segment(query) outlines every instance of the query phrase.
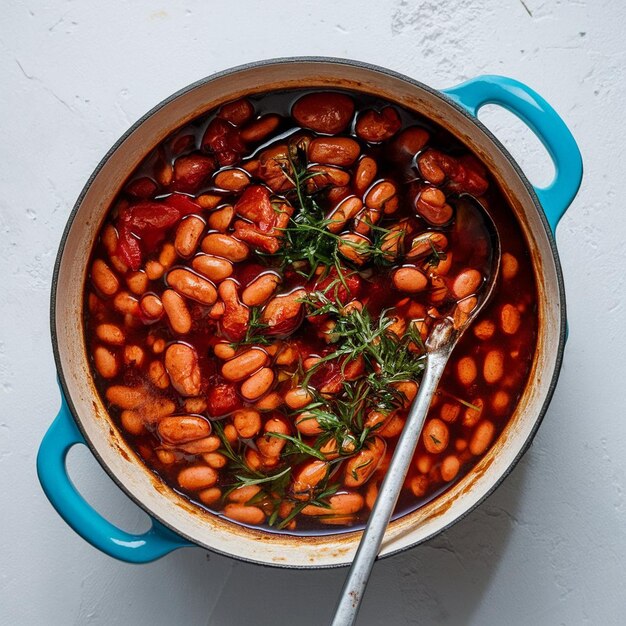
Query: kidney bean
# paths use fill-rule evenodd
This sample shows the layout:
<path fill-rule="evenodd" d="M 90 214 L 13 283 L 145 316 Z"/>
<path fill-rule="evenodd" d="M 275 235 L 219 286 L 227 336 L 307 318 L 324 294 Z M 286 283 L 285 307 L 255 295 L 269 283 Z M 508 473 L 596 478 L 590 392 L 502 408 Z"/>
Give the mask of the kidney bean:
<path fill-rule="evenodd" d="M 209 281 L 186 269 L 176 268 L 169 271 L 166 277 L 167 284 L 181 295 L 199 302 L 206 305 L 212 305 L 217 299 L 217 292 L 215 286 Z"/>
<path fill-rule="evenodd" d="M 289 390 L 284 396 L 286 405 L 292 409 L 299 409 L 309 404 L 313 401 L 313 396 L 307 388 L 301 387 L 297 387 Z"/>
<path fill-rule="evenodd" d="M 227 342 L 220 342 L 215 345 L 213 349 L 215 356 L 220 359 L 225 360 L 230 359 L 234 357 L 236 353 L 235 349 Z"/>
<path fill-rule="evenodd" d="M 174 343 L 167 347 L 165 354 L 165 367 L 170 377 L 171 383 L 181 396 L 195 396 L 199 395 L 201 389 L 202 379 L 196 351 L 193 347 L 183 343 Z"/>
<path fill-rule="evenodd" d="M 106 224 L 103 229 L 100 237 L 101 241 L 110 257 L 116 254 L 119 238 L 116 228 L 111 224 Z"/>
<path fill-rule="evenodd" d="M 448 246 L 448 239 L 443 233 L 435 232 L 427 232 L 419 235 L 414 238 L 411 244 L 411 248 L 406 256 L 407 260 L 415 261 L 426 256 L 430 256 L 434 253 L 440 254 L 444 253 Z"/>
<path fill-rule="evenodd" d="M 493 439 L 495 432 L 495 426 L 490 420 L 483 420 L 477 424 L 469 443 L 469 450 L 473 456 L 477 456 L 481 455 L 487 450 Z"/>
<path fill-rule="evenodd" d="M 209 487 L 211 488 L 204 489 L 198 492 L 198 497 L 200 501 L 204 504 L 208 506 L 213 505 L 221 499 L 222 495 L 221 489 L 218 487 Z"/>
<path fill-rule="evenodd" d="M 207 278 L 217 283 L 232 275 L 233 271 L 233 264 L 226 259 L 211 255 L 205 254 L 198 254 L 192 261 L 192 268 Z"/>
<path fill-rule="evenodd" d="M 429 473 L 433 465 L 435 457 L 432 455 L 424 453 L 416 457 L 414 465 L 418 471 L 425 475 Z"/>
<path fill-rule="evenodd" d="M 349 167 L 355 162 L 360 153 L 360 146 L 355 140 L 344 137 L 336 138 L 317 138 L 311 141 L 308 148 L 308 159 L 313 162 L 342 167 Z"/>
<path fill-rule="evenodd" d="M 154 354 L 160 354 L 165 351 L 166 343 L 162 337 L 156 338 L 153 336 L 149 336 L 148 345 L 151 345 Z"/>
<path fill-rule="evenodd" d="M 148 287 L 149 281 L 148 277 L 145 272 L 141 271 L 133 271 L 128 273 L 125 280 L 128 287 L 133 294 L 138 295 L 142 295 L 146 291 Z"/>
<path fill-rule="evenodd" d="M 177 445 L 204 438 L 211 434 L 211 424 L 205 419 L 199 416 L 189 415 L 178 415 L 174 416 L 165 417 L 158 422 L 157 431 L 161 441 L 173 445 Z"/>
<path fill-rule="evenodd" d="M 166 270 L 172 267 L 175 262 L 177 258 L 177 254 L 173 243 L 165 242 L 160 252 L 159 257 L 159 262 Z"/>
<path fill-rule="evenodd" d="M 281 281 L 280 276 L 273 272 L 267 272 L 262 274 L 250 283 L 244 290 L 242 294 L 242 302 L 249 306 L 258 306 L 263 304 L 273 295 Z"/>
<path fill-rule="evenodd" d="M 212 157 L 195 154 L 191 154 L 178 157 L 175 161 L 173 168 L 173 185 L 176 190 L 192 193 L 196 191 L 215 169 L 215 162 Z"/>
<path fill-rule="evenodd" d="M 398 208 L 399 204 L 397 194 L 397 188 L 393 182 L 385 180 L 381 180 L 372 186 L 364 197 L 364 202 L 367 208 L 381 210 L 386 214 L 393 214 Z"/>
<path fill-rule="evenodd" d="M 170 379 L 165 367 L 161 361 L 156 360 L 151 362 L 148 368 L 148 377 L 154 386 L 160 389 L 165 389 L 169 387 L 170 383 Z"/>
<path fill-rule="evenodd" d="M 477 408 L 467 407 L 464 411 L 462 425 L 465 427 L 473 427 L 479 420 L 481 416 L 484 403 L 480 397 L 471 401 L 471 404 Z"/>
<path fill-rule="evenodd" d="M 452 291 L 455 297 L 460 300 L 477 292 L 483 281 L 482 275 L 478 270 L 469 268 L 460 272 L 452 283 Z"/>
<path fill-rule="evenodd" d="M 145 265 L 146 274 L 150 280 L 157 280 L 161 278 L 165 272 L 165 268 L 157 261 L 153 260 L 148 260 Z"/>
<path fill-rule="evenodd" d="M 270 418 L 265 424 L 263 429 L 265 434 L 256 440 L 256 445 L 263 456 L 268 457 L 273 457 L 278 458 L 287 441 L 281 437 L 272 436 L 272 434 L 278 434 L 287 435 L 290 433 L 290 429 L 285 419 L 279 418 Z"/>
<path fill-rule="evenodd" d="M 494 394 L 491 401 L 491 405 L 494 412 L 499 415 L 503 414 L 508 409 L 510 401 L 510 395 L 506 391 L 502 390 L 497 390 Z"/>
<path fill-rule="evenodd" d="M 297 327 L 301 324 L 303 315 L 303 305 L 302 300 L 306 295 L 305 289 L 297 289 L 289 293 L 276 296 L 270 300 L 264 308 L 261 315 L 260 322 L 266 325 L 265 334 L 274 335 L 287 335 L 295 331 Z"/>
<path fill-rule="evenodd" d="M 195 465 L 184 468 L 180 471 L 177 478 L 179 486 L 183 489 L 189 491 L 198 491 L 215 485 L 218 479 L 218 474 L 216 470 L 206 465 Z"/>
<path fill-rule="evenodd" d="M 174 331 L 179 334 L 186 334 L 191 330 L 192 322 L 191 316 L 183 298 L 175 291 L 171 289 L 166 289 L 162 295 L 162 301 L 165 312 L 169 320 L 171 326 Z"/>
<path fill-rule="evenodd" d="M 272 392 L 267 394 L 262 398 L 255 403 L 255 408 L 260 411 L 271 411 L 276 409 L 282 405 L 283 401 L 282 396 L 276 392 Z"/>
<path fill-rule="evenodd" d="M 235 411 L 233 418 L 233 425 L 234 425 L 238 435 L 243 439 L 250 439 L 258 435 L 261 428 L 261 415 L 259 412 L 252 409 L 243 409 L 240 411 Z"/>
<path fill-rule="evenodd" d="M 144 424 L 142 419 L 140 413 L 134 410 L 123 410 L 120 415 L 120 420 L 123 428 L 129 433 L 135 436 L 138 436 L 144 434 L 145 430 Z"/>
<path fill-rule="evenodd" d="M 336 494 L 328 498 L 328 507 L 308 505 L 302 509 L 302 514 L 309 516 L 346 515 L 357 513 L 363 508 L 364 502 L 364 498 L 358 493 L 354 492 Z"/>
<path fill-rule="evenodd" d="M 207 403 L 205 399 L 201 397 L 191 397 L 185 399 L 183 404 L 185 412 L 199 414 L 205 412 L 207 407 Z"/>
<path fill-rule="evenodd" d="M 330 470 L 330 466 L 327 461 L 317 460 L 311 460 L 292 471 L 292 477 L 291 490 L 293 497 L 299 500 L 307 500 L 311 498 L 317 485 L 326 478 Z"/>
<path fill-rule="evenodd" d="M 346 198 L 351 195 L 351 190 L 349 186 L 343 187 L 332 187 L 326 190 L 326 197 L 328 202 L 331 206 L 335 206 Z"/>
<path fill-rule="evenodd" d="M 459 404 L 449 402 L 445 402 L 440 409 L 440 418 L 444 421 L 449 423 L 453 423 L 457 420 L 460 413 L 461 408 Z"/>
<path fill-rule="evenodd" d="M 358 115 L 355 127 L 356 134 L 362 139 L 371 143 L 378 143 L 390 139 L 400 128 L 402 124 L 400 117 L 396 110 L 390 106 L 386 106 L 380 112 L 372 109 L 361 113 Z"/>
<path fill-rule="evenodd" d="M 234 503 L 230 503 L 225 506 L 223 510 L 224 516 L 235 521 L 245 524 L 258 525 L 264 522 L 266 516 L 262 509 L 256 506 Z"/>
<path fill-rule="evenodd" d="M 473 326 L 473 330 L 474 334 L 479 340 L 484 341 L 490 339 L 494 335 L 496 327 L 494 323 L 490 320 L 482 320 Z"/>
<path fill-rule="evenodd" d="M 406 419 L 395 413 L 392 413 L 388 419 L 377 432 L 378 435 L 385 438 L 395 438 L 402 432 Z"/>
<path fill-rule="evenodd" d="M 501 269 L 502 275 L 505 280 L 511 280 L 517 275 L 519 267 L 519 263 L 515 257 L 511 254 L 507 252 L 503 252 L 501 258 Z"/>
<path fill-rule="evenodd" d="M 269 363 L 269 358 L 266 352 L 259 348 L 251 348 L 225 363 L 222 367 L 221 373 L 224 378 L 232 382 L 243 380 Z"/>
<path fill-rule="evenodd" d="M 228 495 L 227 499 L 232 502 L 243 504 L 246 504 L 261 492 L 261 488 L 257 485 L 245 485 L 232 490 Z"/>
<path fill-rule="evenodd" d="M 217 113 L 217 117 L 231 123 L 236 126 L 240 126 L 250 120 L 254 114 L 254 107 L 248 99 L 244 98 L 241 98 L 222 105 Z"/>
<path fill-rule="evenodd" d="M 441 465 L 441 476 L 444 481 L 448 482 L 453 480 L 457 475 L 459 471 L 460 467 L 460 463 L 459 458 L 455 455 L 450 455 L 445 457 Z"/>
<path fill-rule="evenodd" d="M 209 210 L 214 209 L 220 204 L 223 200 L 222 196 L 218 194 L 209 193 L 205 194 L 202 194 L 197 197 L 196 201 L 200 207 L 200 208 Z"/>
<path fill-rule="evenodd" d="M 392 280 L 395 288 L 406 293 L 417 293 L 424 290 L 428 284 L 428 279 L 420 270 L 415 267 L 409 266 L 405 266 L 396 270 L 393 274 Z"/>
<path fill-rule="evenodd" d="M 379 209 L 374 209 L 365 207 L 367 208 L 362 210 L 355 216 L 353 230 L 357 233 L 366 236 L 370 234 L 373 226 L 377 224 L 380 220 L 382 213 Z"/>
<path fill-rule="evenodd" d="M 347 460 L 345 468 L 344 481 L 344 485 L 349 488 L 362 486 L 372 475 L 376 470 L 386 450 L 386 443 L 381 437 L 374 437 L 363 449 L 354 456 Z"/>
<path fill-rule="evenodd" d="M 134 297 L 126 291 L 121 291 L 114 296 L 113 303 L 114 308 L 120 313 L 135 316 L 139 316 L 140 310 L 137 298 Z"/>
<path fill-rule="evenodd" d="M 141 299 L 139 303 L 141 311 L 145 317 L 154 320 L 158 319 L 163 315 L 164 309 L 163 304 L 160 298 L 154 294 L 146 294 Z"/>
<path fill-rule="evenodd" d="M 103 378 L 113 378 L 119 373 L 119 363 L 116 355 L 107 348 L 103 346 L 95 346 L 93 353 L 93 358 L 96 369 Z"/>
<path fill-rule="evenodd" d="M 123 330 L 118 325 L 107 323 L 97 325 L 96 330 L 96 336 L 105 343 L 118 346 L 124 344 L 125 340 L 125 335 Z"/>
<path fill-rule="evenodd" d="M 281 122 L 282 118 L 276 114 L 267 114 L 247 124 L 241 131 L 241 138 L 248 143 L 254 143 L 262 141 L 277 129 Z"/>
<path fill-rule="evenodd" d="M 470 356 L 466 356 L 458 359 L 456 366 L 456 372 L 459 382 L 465 386 L 469 386 L 476 380 L 477 374 L 477 367 L 474 359 Z"/>
<path fill-rule="evenodd" d="M 430 137 L 428 132 L 421 127 L 413 126 L 402 131 L 396 138 L 393 143 L 393 148 L 401 154 L 406 156 L 410 155 L 414 155 L 421 151 L 427 143 Z"/>
<path fill-rule="evenodd" d="M 274 371 L 266 366 L 255 373 L 241 385 L 240 393 L 247 401 L 253 401 L 264 395 L 271 387 L 275 378 Z"/>
<path fill-rule="evenodd" d="M 118 279 L 114 273 L 102 259 L 96 259 L 92 265 L 91 278 L 94 285 L 103 296 L 113 296 L 118 290 L 120 285 Z"/>
<path fill-rule="evenodd" d="M 123 358 L 124 364 L 129 367 L 134 367 L 141 368 L 145 360 L 145 352 L 140 346 L 136 345 L 127 345 L 124 349 Z"/>
<path fill-rule="evenodd" d="M 221 170 L 215 177 L 214 182 L 215 186 L 221 189 L 238 192 L 244 189 L 249 184 L 250 180 L 248 173 L 243 170 L 235 168 L 228 168 L 230 169 Z"/>
<path fill-rule="evenodd" d="M 140 406 L 146 400 L 145 391 L 139 387 L 132 387 L 120 385 L 112 385 L 106 390 L 105 395 L 106 399 L 113 405 L 123 409 L 134 409 Z"/>
<path fill-rule="evenodd" d="M 291 365 L 298 360 L 299 354 L 297 350 L 293 347 L 287 344 L 282 347 L 278 353 L 275 359 L 275 363 L 278 365 Z"/>
<path fill-rule="evenodd" d="M 502 351 L 498 349 L 492 349 L 486 354 L 483 366 L 483 377 L 487 383 L 493 384 L 499 381 L 502 377 L 504 373 L 504 355 Z"/>
<path fill-rule="evenodd" d="M 178 256 L 185 258 L 190 257 L 196 250 L 201 236 L 205 228 L 205 224 L 204 220 L 197 216 L 193 215 L 189 215 L 181 221 L 176 230 L 174 245 L 175 250 Z"/>
<path fill-rule="evenodd" d="M 501 308 L 500 315 L 500 326 L 505 334 L 510 335 L 517 333 L 521 324 L 521 319 L 520 314 L 517 308 L 510 304 L 506 304 Z"/>
<path fill-rule="evenodd" d="M 295 419 L 294 424 L 297 430 L 302 434 L 306 436 L 312 436 L 320 434 L 324 431 L 323 430 L 316 417 L 311 413 L 306 411 L 299 414 Z"/>
<path fill-rule="evenodd" d="M 453 217 L 453 208 L 447 203 L 445 194 L 440 190 L 434 187 L 428 187 L 419 193 L 415 202 L 415 207 L 418 214 L 422 217 L 430 224 L 436 226 L 442 226 L 448 223 Z"/>
<path fill-rule="evenodd" d="M 351 98 L 345 95 L 331 92 L 305 94 L 292 106 L 291 115 L 299 125 L 317 132 L 329 134 L 337 134 L 343 132 L 348 126 L 354 113 L 354 103 Z"/>
<path fill-rule="evenodd" d="M 219 256 L 233 262 L 239 262 L 245 260 L 249 254 L 249 248 L 245 243 L 228 235 L 220 233 L 211 233 L 204 237 L 201 244 L 202 251 L 208 254 Z"/>
<path fill-rule="evenodd" d="M 374 181 L 376 177 L 378 169 L 376 161 L 371 156 L 363 156 L 359 161 L 354 175 L 353 184 L 355 193 L 362 196 Z"/>
<path fill-rule="evenodd" d="M 356 265 L 363 265 L 368 259 L 370 255 L 369 248 L 372 242 L 366 237 L 356 233 L 347 233 L 340 236 L 337 248 L 341 255 Z"/>
<path fill-rule="evenodd" d="M 417 475 L 411 479 L 409 485 L 411 490 L 415 497 L 420 498 L 424 496 L 428 490 L 428 486 L 429 482 L 427 477 L 423 475 Z"/>
<path fill-rule="evenodd" d="M 339 168 L 326 165 L 312 165 L 307 168 L 307 173 L 311 175 L 306 182 L 306 189 L 308 193 L 313 193 L 330 186 L 339 187 L 344 187 L 350 184 L 350 174 Z"/>
<path fill-rule="evenodd" d="M 215 435 L 210 435 L 201 439 L 178 445 L 177 448 L 187 454 L 194 455 L 207 454 L 217 451 L 221 446 L 221 441 L 219 437 Z"/>
<path fill-rule="evenodd" d="M 422 434 L 422 438 L 425 449 L 433 454 L 437 454 L 443 451 L 447 448 L 449 441 L 449 431 L 447 425 L 441 420 L 437 418 L 432 418 L 427 421 Z"/>
<path fill-rule="evenodd" d="M 174 451 L 170 450 L 162 449 L 156 449 L 156 455 L 160 463 L 164 465 L 171 465 L 175 463 L 178 459 L 178 455 Z"/>
<path fill-rule="evenodd" d="M 226 233 L 231 223 L 235 213 L 233 205 L 224 205 L 224 206 L 213 211 L 208 218 L 208 225 L 210 229 L 224 233 Z"/>
<path fill-rule="evenodd" d="M 333 210 L 328 217 L 329 221 L 326 227 L 331 233 L 336 233 L 341 231 L 349 220 L 353 218 L 362 208 L 363 204 L 361 200 L 355 196 L 349 196 L 340 202 Z"/>
<path fill-rule="evenodd" d="M 452 266 L 454 258 L 453 253 L 447 250 L 444 255 L 440 255 L 438 259 L 425 258 L 423 268 L 431 274 L 441 277 L 443 276 L 447 276 Z"/>

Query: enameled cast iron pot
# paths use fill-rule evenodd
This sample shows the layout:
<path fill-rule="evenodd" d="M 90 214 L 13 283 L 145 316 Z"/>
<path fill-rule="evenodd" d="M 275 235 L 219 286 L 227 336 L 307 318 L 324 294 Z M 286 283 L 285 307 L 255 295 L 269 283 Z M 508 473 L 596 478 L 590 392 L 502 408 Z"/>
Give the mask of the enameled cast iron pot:
<path fill-rule="evenodd" d="M 528 447 L 546 411 L 559 374 L 566 335 L 564 290 L 553 230 L 578 190 L 582 176 L 581 156 L 574 139 L 562 120 L 541 96 L 517 81 L 497 76 L 483 76 L 441 92 L 386 69 L 340 59 L 296 58 L 267 61 L 234 68 L 197 82 L 163 101 L 129 129 L 105 156 L 85 186 L 68 220 L 56 261 L 51 298 L 51 326 L 53 347 L 62 393 L 62 408 L 41 443 L 37 462 L 38 472 L 44 491 L 61 516 L 79 535 L 104 552 L 122 560 L 139 563 L 153 560 L 181 547 L 197 545 L 235 558 L 268 565 L 303 568 L 339 566 L 351 563 L 361 532 L 311 537 L 296 537 L 250 530 L 202 511 L 158 480 L 138 459 L 110 419 L 92 381 L 82 325 L 83 291 L 91 248 L 110 205 L 124 181 L 146 154 L 178 127 L 231 99 L 277 89 L 311 87 L 353 89 L 381 97 L 415 111 L 449 130 L 481 158 L 502 189 L 518 219 L 531 252 L 538 286 L 539 334 L 530 381 L 506 429 L 495 445 L 470 473 L 434 501 L 390 524 L 381 553 L 385 557 L 425 541 L 465 516 L 497 487 Z M 101 517 L 79 494 L 67 476 L 65 460 L 69 448 L 85 443 L 117 484 L 154 519 L 149 532 L 137 535 L 122 531 Z M 479 108 L 488 103 L 504 106 L 524 121 L 540 138 L 554 161 L 556 173 L 553 183 L 545 189 L 533 188 L 505 148 L 475 117 Z"/>

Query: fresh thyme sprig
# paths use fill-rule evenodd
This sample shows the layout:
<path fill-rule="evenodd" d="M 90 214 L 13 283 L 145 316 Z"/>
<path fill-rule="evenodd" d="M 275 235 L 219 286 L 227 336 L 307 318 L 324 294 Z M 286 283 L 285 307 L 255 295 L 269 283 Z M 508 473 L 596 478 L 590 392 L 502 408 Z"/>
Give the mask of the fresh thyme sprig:
<path fill-rule="evenodd" d="M 324 292 L 317 291 L 310 294 L 306 300 L 311 309 L 310 315 L 332 315 L 335 323 L 332 333 L 342 339 L 335 351 L 323 356 L 307 373 L 302 384 L 307 385 L 317 370 L 329 361 L 340 361 L 345 369 L 346 364 L 360 357 L 364 359 L 367 373 L 365 379 L 369 406 L 391 410 L 403 402 L 392 385 L 399 382 L 418 379 L 424 368 L 423 344 L 420 334 L 413 325 L 409 325 L 402 337 L 397 337 L 390 329 L 396 320 L 384 311 L 375 320 L 366 309 L 360 310 L 355 308 L 345 314 L 341 307 Z M 422 352 L 416 353 L 415 348 Z"/>
<path fill-rule="evenodd" d="M 391 231 L 381 226 L 366 222 L 372 233 L 372 240 L 370 244 L 347 240 L 332 232 L 327 228 L 334 221 L 325 216 L 326 212 L 318 200 L 323 190 L 310 193 L 306 188 L 306 182 L 316 176 L 323 175 L 323 172 L 310 172 L 307 168 L 306 152 L 301 148 L 294 145 L 288 154 L 288 165 L 282 166 L 285 177 L 294 185 L 294 189 L 287 193 L 295 209 L 287 227 L 283 229 L 282 247 L 279 253 L 283 267 L 292 266 L 309 280 L 315 275 L 319 267 L 323 266 L 327 272 L 334 267 L 339 277 L 343 276 L 346 266 L 351 264 L 339 251 L 340 244 L 358 249 L 359 254 L 376 264 L 389 264 L 389 255 L 384 246 L 385 237 L 390 235 Z"/>

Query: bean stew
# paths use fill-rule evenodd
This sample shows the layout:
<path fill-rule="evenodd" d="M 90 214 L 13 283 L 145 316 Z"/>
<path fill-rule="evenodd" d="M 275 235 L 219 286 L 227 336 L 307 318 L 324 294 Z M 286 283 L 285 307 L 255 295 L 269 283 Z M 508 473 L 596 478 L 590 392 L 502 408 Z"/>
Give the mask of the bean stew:
<path fill-rule="evenodd" d="M 407 110 L 363 93 L 289 90 L 232 101 L 176 131 L 148 155 L 128 179 L 110 209 L 93 250 L 85 293 L 85 333 L 96 385 L 114 421 L 143 462 L 166 483 L 202 508 L 239 523 L 275 532 L 305 534 L 353 530 L 366 522 L 424 370 L 424 344 L 435 321 L 447 315 L 459 323 L 472 311 L 484 282 L 484 270 L 473 261 L 472 252 L 480 244 L 456 217 L 455 203 L 460 193 L 474 194 L 488 209 L 500 232 L 503 256 L 495 295 L 455 348 L 432 405 L 396 510 L 396 517 L 422 506 L 467 473 L 488 451 L 506 425 L 528 381 L 537 335 L 536 287 L 530 255 L 510 207 L 480 161 L 447 132 Z"/>

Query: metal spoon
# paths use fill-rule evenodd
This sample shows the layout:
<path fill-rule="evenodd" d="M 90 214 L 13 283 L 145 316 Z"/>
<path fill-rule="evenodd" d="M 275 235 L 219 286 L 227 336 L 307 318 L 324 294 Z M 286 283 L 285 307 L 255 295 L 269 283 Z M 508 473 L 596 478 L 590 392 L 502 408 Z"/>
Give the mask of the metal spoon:
<path fill-rule="evenodd" d="M 485 279 L 475 298 L 472 309 L 460 312 L 459 304 L 435 325 L 425 343 L 426 351 L 426 365 L 418 393 L 409 411 L 405 425 L 379 492 L 343 588 L 331 626 L 349 626 L 354 623 L 375 560 L 378 554 L 385 532 L 394 509 L 435 391 L 453 349 L 465 331 L 492 296 L 499 271 L 501 253 L 500 240 L 495 225 L 485 209 L 476 198 L 468 194 L 461 194 L 455 202 L 456 213 L 455 230 L 464 234 L 454 244 L 455 261 L 461 261 L 470 267 L 482 270 Z"/>

